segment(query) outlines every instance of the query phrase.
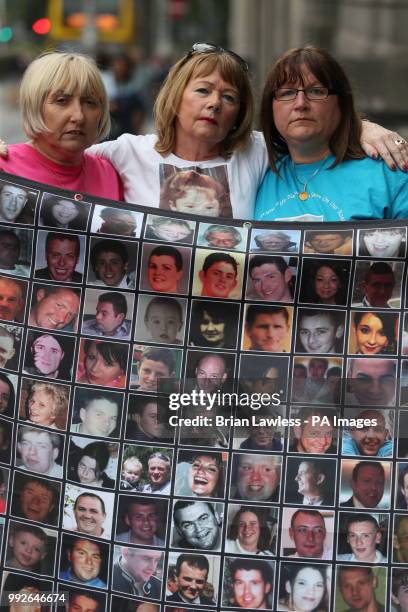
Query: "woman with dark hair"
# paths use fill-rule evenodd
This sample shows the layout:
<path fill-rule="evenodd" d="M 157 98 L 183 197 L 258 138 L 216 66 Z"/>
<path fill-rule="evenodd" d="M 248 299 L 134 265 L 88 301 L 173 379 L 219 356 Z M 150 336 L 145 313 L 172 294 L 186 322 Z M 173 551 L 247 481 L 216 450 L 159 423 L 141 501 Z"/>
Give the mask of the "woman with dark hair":
<path fill-rule="evenodd" d="M 357 354 L 371 355 L 384 354 L 396 354 L 398 315 L 395 313 L 371 312 L 366 312 L 358 311 L 353 314 L 353 326 L 352 330 L 355 337 L 355 348 L 354 352 Z"/>
<path fill-rule="evenodd" d="M 14 413 L 15 396 L 15 392 L 14 387 L 11 381 L 8 376 L 0 372 L 0 414 L 4 416 L 13 417 Z"/>
<path fill-rule="evenodd" d="M 45 196 L 42 203 L 41 210 L 41 221 L 42 225 L 48 226 L 61 229 L 73 229 L 86 230 L 87 220 L 90 206 L 87 204 L 66 199 L 55 196 Z"/>
<path fill-rule="evenodd" d="M 279 599 L 277 611 L 304 612 L 328 612 L 329 608 L 329 593 L 327 581 L 327 570 L 325 565 L 298 564 L 288 563 L 281 566 L 280 587 Z"/>
<path fill-rule="evenodd" d="M 198 497 L 224 497 L 225 489 L 225 468 L 222 454 L 218 452 L 201 452 L 181 451 L 179 455 L 179 461 L 177 465 L 177 472 L 175 486 L 175 494 L 180 495 Z"/>
<path fill-rule="evenodd" d="M 228 304 L 228 314 L 225 304 L 220 302 L 198 301 L 194 301 L 192 307 L 191 316 L 190 339 L 190 345 L 197 346 L 215 348 L 235 348 L 237 343 L 238 308 L 234 317 L 230 309 L 236 305 Z"/>
<path fill-rule="evenodd" d="M 78 363 L 77 382 L 97 385 L 109 387 L 121 388 L 125 387 L 126 381 L 127 349 L 125 345 L 111 342 L 99 341 L 85 340 L 83 345 L 84 355 L 83 363 Z"/>
<path fill-rule="evenodd" d="M 242 506 L 234 516 L 231 523 L 228 528 L 225 548 L 225 552 L 232 553 L 266 555 L 272 555 L 275 547 L 274 538 L 272 534 L 272 529 L 267 525 L 268 519 L 268 509 L 251 506 Z"/>
<path fill-rule="evenodd" d="M 317 264 L 315 260 L 306 260 L 303 264 L 301 289 L 300 290 L 300 302 L 333 305 L 345 305 L 347 300 L 348 278 L 350 270 L 350 263 L 344 264 L 340 262 L 331 260 L 318 260 Z"/>
<path fill-rule="evenodd" d="M 82 448 L 78 448 L 75 454 L 76 460 L 73 472 L 71 479 L 85 486 L 91 486 L 109 488 L 114 488 L 115 484 L 114 480 L 108 477 L 105 471 L 108 465 L 110 456 L 107 443 L 102 442 L 93 442 Z"/>
<path fill-rule="evenodd" d="M 160 167 L 167 164 L 177 171 L 187 172 L 218 167 L 229 178 L 229 199 L 225 195 L 221 213 L 237 218 L 252 218 L 257 191 L 267 169 L 267 158 L 264 139 L 259 132 L 252 131 L 254 103 L 248 64 L 234 52 L 209 43 L 195 43 L 190 50 L 173 65 L 158 94 L 154 107 L 155 133 L 145 135 L 123 134 L 116 141 L 104 142 L 84 152 L 85 147 L 105 136 L 109 130 L 109 110 L 106 92 L 93 62 L 89 59 L 74 53 L 49 53 L 34 60 L 26 70 L 20 90 L 24 127 L 31 142 L 11 146 L 9 160 L 0 160 L 0 168 L 27 178 L 82 192 L 118 199 L 120 187 L 110 164 L 93 156 L 98 155 L 110 160 L 123 181 L 125 200 L 129 202 L 145 202 L 154 207 L 160 207 Z M 406 142 L 398 135 L 364 121 L 365 147 L 371 152 L 384 151 L 390 165 L 397 162 L 402 168 L 407 158 Z M 195 213 L 207 214 L 208 198 L 202 198 L 198 189 L 192 204 Z M 59 140 L 51 123 L 62 116 L 67 124 L 68 136 Z M 84 133 L 78 133 L 77 121 L 84 121 L 88 128 Z"/>
<path fill-rule="evenodd" d="M 359 237 L 359 255 L 366 256 L 370 256 L 378 258 L 399 257 L 404 257 L 406 249 L 406 228 L 393 228 L 383 227 L 385 228 L 366 229 L 360 230 Z"/>
<path fill-rule="evenodd" d="M 355 109 L 351 85 L 342 67 L 326 50 L 312 46 L 288 50 L 276 61 L 266 80 L 261 107 L 261 121 L 271 169 L 267 173 L 257 195 L 255 218 L 265 220 L 342 221 L 352 219 L 406 218 L 408 214 L 408 183 L 406 174 L 398 170 L 393 172 L 383 163 L 366 156 L 360 141 L 362 122 Z M 405 146 L 405 141 L 396 138 L 396 146 Z"/>

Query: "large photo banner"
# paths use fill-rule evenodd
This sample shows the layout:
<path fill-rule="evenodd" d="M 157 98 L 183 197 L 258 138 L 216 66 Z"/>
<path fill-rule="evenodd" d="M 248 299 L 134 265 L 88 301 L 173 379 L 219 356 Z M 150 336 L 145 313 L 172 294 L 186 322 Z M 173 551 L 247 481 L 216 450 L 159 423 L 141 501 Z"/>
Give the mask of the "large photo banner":
<path fill-rule="evenodd" d="M 1 173 L 0 178 L 0 470 L 1 610 L 38 612 L 54 609 L 81 612 L 165 612 L 185 610 L 251 609 L 308 612 L 401 611 L 408 586 L 408 307 L 406 292 L 407 222 L 401 219 L 332 223 L 268 223 L 226 219 L 220 202 L 217 216 L 205 217 L 172 212 L 169 179 L 163 180 L 160 209 L 121 203 L 64 191 Z"/>

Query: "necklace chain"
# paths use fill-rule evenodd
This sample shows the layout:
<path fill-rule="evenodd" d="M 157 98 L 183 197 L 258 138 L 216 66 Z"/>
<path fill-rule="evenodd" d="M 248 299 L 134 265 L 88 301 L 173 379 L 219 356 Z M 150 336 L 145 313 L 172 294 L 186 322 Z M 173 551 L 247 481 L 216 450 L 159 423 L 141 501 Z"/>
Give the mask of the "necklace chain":
<path fill-rule="evenodd" d="M 301 201 L 305 201 L 309 198 L 309 194 L 307 190 L 308 185 L 311 180 L 322 170 L 328 157 L 327 155 L 322 161 L 320 165 L 313 171 L 313 173 L 306 178 L 306 181 L 302 181 L 298 176 L 296 170 L 296 166 L 292 159 L 291 163 L 295 179 L 303 186 L 302 191 L 298 192 L 298 197 Z"/>

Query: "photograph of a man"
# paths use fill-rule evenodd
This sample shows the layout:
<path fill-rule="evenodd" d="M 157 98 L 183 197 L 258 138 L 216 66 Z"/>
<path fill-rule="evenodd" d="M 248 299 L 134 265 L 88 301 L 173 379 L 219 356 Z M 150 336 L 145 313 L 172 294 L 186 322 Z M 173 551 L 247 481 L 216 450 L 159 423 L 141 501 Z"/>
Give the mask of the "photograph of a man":
<path fill-rule="evenodd" d="M 133 548 L 122 546 L 115 546 L 115 551 L 114 555 L 116 559 L 113 566 L 113 570 L 112 585 L 113 589 L 124 593 L 139 596 L 144 596 L 153 599 L 160 599 L 162 585 L 162 581 L 155 575 L 162 560 L 163 553 L 160 551 L 151 551 L 147 549 Z"/>
<path fill-rule="evenodd" d="M 87 302 L 85 305 L 85 310 L 84 321 L 82 325 L 82 333 L 92 335 L 113 338 L 117 338 L 130 339 L 130 334 L 131 320 L 127 319 L 128 309 L 128 296 L 116 291 L 117 292 L 110 292 L 98 293 L 94 316 L 87 314 Z M 87 298 L 93 299 L 96 297 L 90 290 L 87 294 Z"/>
<path fill-rule="evenodd" d="M 2 182 L 0 189 L 0 222 L 14 223 L 33 223 L 34 219 L 33 210 L 27 211 L 27 215 L 24 215 L 23 211 L 29 199 L 29 195 L 34 194 L 22 187 L 15 185 Z"/>
<path fill-rule="evenodd" d="M 119 515 L 124 526 L 128 528 L 126 531 L 120 531 L 120 525 L 118 528 L 118 532 L 114 540 L 124 543 L 135 544 L 157 547 L 166 545 L 163 538 L 165 534 L 165 527 L 167 520 L 168 502 L 164 500 L 158 500 L 149 498 L 124 496 L 120 496 L 119 503 Z"/>
<path fill-rule="evenodd" d="M 391 601 L 393 605 L 392 612 L 408 612 L 408 569 L 392 568 L 391 587 Z"/>
<path fill-rule="evenodd" d="M 80 305 L 80 290 L 71 288 L 46 285 L 34 285 L 28 324 L 34 327 L 39 327 L 52 330 L 76 331 L 78 314 Z"/>
<path fill-rule="evenodd" d="M 231 484 L 231 498 L 240 500 L 251 501 L 261 501 L 278 502 L 280 493 L 281 466 L 282 458 L 276 455 L 256 454 L 234 454 L 233 461 Z"/>
<path fill-rule="evenodd" d="M 337 554 L 337 560 L 354 562 L 375 563 L 387 563 L 387 558 L 380 549 L 384 538 L 386 541 L 387 532 L 386 525 L 382 523 L 381 528 L 377 520 L 373 515 L 365 513 L 341 513 L 340 518 L 338 551 L 348 548 L 351 552 Z M 385 529 L 385 536 L 383 539 L 383 533 Z"/>
<path fill-rule="evenodd" d="M 45 243 L 44 240 L 44 232 L 41 232 L 38 239 L 37 250 L 37 262 L 35 274 L 36 278 L 53 281 L 82 283 L 83 263 L 80 262 L 81 253 L 82 251 L 82 258 L 85 248 L 85 237 L 71 234 L 64 234 L 56 232 L 46 232 Z M 46 263 L 47 267 L 39 267 L 44 264 L 42 262 Z"/>
<path fill-rule="evenodd" d="M 233 607 L 244 609 L 255 609 L 272 610 L 272 605 L 273 584 L 274 574 L 272 563 L 264 560 L 252 559 L 228 558 L 227 561 L 230 580 L 224 582 L 224 590 L 223 592 L 224 604 Z M 227 597 L 230 590 L 231 596 Z"/>
<path fill-rule="evenodd" d="M 61 478 L 63 469 L 61 463 L 57 463 L 57 458 L 60 462 L 62 458 L 63 436 L 54 432 L 23 425 L 20 425 L 18 429 L 17 442 L 17 464 L 19 468 L 44 475 Z"/>
<path fill-rule="evenodd" d="M 30 264 L 32 257 L 32 247 L 33 233 L 31 230 L 19 229 L 8 229 L 4 228 L 0 230 L 0 272 L 6 272 L 7 274 L 21 276 L 25 277 L 29 276 L 30 270 Z M 24 244 L 25 256 L 21 258 L 22 247 Z"/>
<path fill-rule="evenodd" d="M 339 603 L 344 602 L 342 607 L 336 604 L 336 610 L 339 609 L 343 612 L 385 612 L 385 593 L 382 598 L 383 603 L 378 602 L 380 581 L 384 587 L 386 583 L 386 578 L 385 569 L 377 569 L 375 573 L 371 567 L 359 566 L 360 567 L 341 566 L 337 566 L 337 578 L 336 589 Z M 384 592 L 384 588 L 380 589 Z"/>
<path fill-rule="evenodd" d="M 297 558 L 303 558 L 323 559 L 327 560 L 332 558 L 332 532 L 328 529 L 326 521 L 333 525 L 334 515 L 334 511 L 323 511 L 304 508 L 300 508 L 292 512 L 292 509 L 285 508 L 282 523 L 284 525 L 290 524 L 288 532 L 289 539 L 282 539 L 282 555 Z"/>
<path fill-rule="evenodd" d="M 299 460 L 296 456 L 287 458 L 286 473 L 285 503 L 302 504 L 308 506 L 334 506 L 336 474 L 336 461 L 332 459 L 310 458 L 304 458 Z"/>
<path fill-rule="evenodd" d="M 27 283 L 23 281 L 5 277 L 0 277 L 0 319 L 12 322 L 23 322 L 26 296 L 27 290 Z"/>
<path fill-rule="evenodd" d="M 222 507 L 220 504 L 203 501 L 193 501 L 179 500 L 174 504 L 173 511 L 173 538 L 172 545 L 177 547 L 190 549 L 219 551 L 221 546 L 222 518 L 221 513 Z"/>
<path fill-rule="evenodd" d="M 291 328 L 293 313 L 292 309 L 286 307 L 251 304 L 246 308 L 242 346 L 243 350 L 250 350 L 266 352 L 286 352 L 290 351 L 291 341 Z"/>
<path fill-rule="evenodd" d="M 78 537 L 74 537 L 67 534 L 63 534 L 61 561 L 59 576 L 60 579 L 81 584 L 82 586 L 86 586 L 107 589 L 107 564 L 109 557 L 109 545 L 90 539 Z"/>
<path fill-rule="evenodd" d="M 210 568 L 208 558 L 203 555 L 184 553 L 178 556 L 176 561 L 175 572 L 177 590 L 167 597 L 167 602 L 184 603 L 202 605 L 211 605 L 215 607 L 216 603 L 213 598 L 205 594 L 204 591 L 209 586 L 207 582 Z"/>
<path fill-rule="evenodd" d="M 290 267 L 286 258 L 278 256 L 255 255 L 250 258 L 248 270 L 248 281 L 246 295 L 247 299 L 253 299 L 274 302 L 293 302 L 295 280 L 292 267 Z"/>
<path fill-rule="evenodd" d="M 193 290 L 194 295 L 199 295 L 208 297 L 219 298 L 239 299 L 242 291 L 242 278 L 244 259 L 242 254 L 216 251 L 218 252 L 203 250 L 199 257 L 196 259 Z"/>
<path fill-rule="evenodd" d="M 348 391 L 346 395 L 346 403 L 349 405 L 358 405 L 391 406 L 395 405 L 396 383 L 396 375 L 397 361 L 393 359 L 375 358 L 367 357 L 369 358 L 353 358 L 348 360 L 347 371 L 347 379 Z"/>
<path fill-rule="evenodd" d="M 401 278 L 402 270 L 399 264 L 393 264 L 383 261 L 378 261 L 371 264 L 366 261 L 357 262 L 355 273 L 355 282 L 352 306 L 372 308 L 399 308 L 401 300 Z"/>
<path fill-rule="evenodd" d="M 393 539 L 393 562 L 407 564 L 408 562 L 408 515 L 399 514 L 394 516 Z"/>
<path fill-rule="evenodd" d="M 341 479 L 340 506 L 344 507 L 363 508 L 389 508 L 390 502 L 390 483 L 391 479 L 390 468 L 390 464 L 383 462 L 366 460 L 357 462 L 350 460 L 343 460 L 341 468 Z M 349 494 L 351 488 L 352 495 L 349 498 L 345 497 Z"/>
<path fill-rule="evenodd" d="M 170 495 L 171 480 L 171 457 L 163 452 L 153 452 L 149 457 L 147 463 L 147 473 L 149 482 L 143 487 L 143 492 L 152 493 L 158 493 L 164 495 Z"/>

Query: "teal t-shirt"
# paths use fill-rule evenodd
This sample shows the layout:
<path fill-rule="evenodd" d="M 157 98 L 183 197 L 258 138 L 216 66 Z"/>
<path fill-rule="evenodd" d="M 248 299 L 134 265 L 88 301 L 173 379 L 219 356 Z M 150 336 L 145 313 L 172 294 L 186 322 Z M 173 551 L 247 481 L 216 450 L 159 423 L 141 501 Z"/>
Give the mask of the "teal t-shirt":
<path fill-rule="evenodd" d="M 343 221 L 355 219 L 375 219 L 408 218 L 408 174 L 401 171 L 391 171 L 384 162 L 371 159 L 367 157 L 360 160 L 347 160 L 330 169 L 335 157 L 329 156 L 326 160 L 308 164 L 294 164 L 288 155 L 279 166 L 279 177 L 269 169 L 257 193 L 255 219 L 263 221 Z M 307 180 L 308 198 L 302 201 L 298 196 Z"/>

